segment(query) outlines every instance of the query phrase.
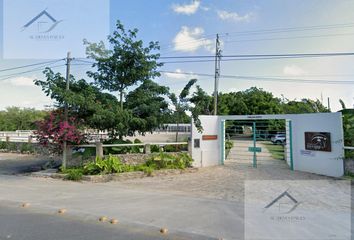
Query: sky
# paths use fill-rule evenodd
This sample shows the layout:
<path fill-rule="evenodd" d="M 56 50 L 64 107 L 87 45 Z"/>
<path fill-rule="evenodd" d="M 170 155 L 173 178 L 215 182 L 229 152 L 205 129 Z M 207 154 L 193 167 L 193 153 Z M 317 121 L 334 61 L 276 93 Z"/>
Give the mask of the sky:
<path fill-rule="evenodd" d="M 94 42 L 105 39 L 106 32 L 112 32 L 118 19 L 128 28 L 139 28 L 139 36 L 146 44 L 150 41 L 159 41 L 161 48 L 161 56 L 165 57 L 207 55 L 215 54 L 215 34 L 220 33 L 222 55 L 276 54 L 354 52 L 354 0 L 269 0 L 265 1 L 251 0 L 155 0 L 151 1 L 135 0 L 126 1 L 118 0 L 111 0 L 109 5 L 103 4 L 104 0 L 85 0 L 85 4 L 80 4 L 80 0 L 0 0 L 3 17 L 0 21 L 0 31 L 2 35 L 0 44 L 0 110 L 10 106 L 42 108 L 53 103 L 42 93 L 40 88 L 33 85 L 33 79 L 44 79 L 39 66 L 36 72 L 20 73 L 37 67 L 5 71 L 1 71 L 9 68 L 64 58 L 69 50 L 73 53 L 73 57 L 85 58 L 82 37 Z M 219 90 L 223 92 L 240 91 L 255 86 L 271 92 L 277 97 L 299 100 L 303 98 L 320 99 L 326 105 L 329 97 L 332 111 L 340 110 L 339 98 L 343 100 L 349 108 L 354 105 L 354 84 L 324 84 L 322 80 L 341 81 L 354 81 L 354 56 L 337 56 L 335 57 L 279 59 L 269 59 L 241 61 L 221 61 L 221 75 L 243 76 L 248 78 L 220 78 Z M 184 62 L 182 63 L 167 63 L 160 69 L 167 72 L 190 73 L 186 74 L 163 73 L 161 77 L 154 81 L 170 87 L 172 92 L 179 92 L 190 78 L 197 78 L 199 85 L 209 93 L 213 91 L 215 79 L 211 76 L 199 76 L 198 74 L 214 74 L 214 62 Z M 22 36 L 38 29 L 27 30 L 20 33 L 18 28 L 45 9 L 58 20 L 62 20 L 50 34 L 66 36 L 63 42 L 41 42 L 34 44 L 23 42 Z M 75 77 L 88 79 L 85 73 L 89 69 L 89 65 L 72 65 L 72 73 Z M 313 83 L 288 82 L 279 80 L 267 81 L 258 77 L 313 80 Z M 5 1 L 26 2 L 27 5 L 13 6 L 18 17 L 14 18 Z M 52 63 L 48 65 L 55 66 L 54 70 L 65 73 L 63 62 Z M 70 6 L 70 11 L 66 11 L 65 5 Z M 13 78 L 8 78 L 8 74 L 14 74 Z"/>

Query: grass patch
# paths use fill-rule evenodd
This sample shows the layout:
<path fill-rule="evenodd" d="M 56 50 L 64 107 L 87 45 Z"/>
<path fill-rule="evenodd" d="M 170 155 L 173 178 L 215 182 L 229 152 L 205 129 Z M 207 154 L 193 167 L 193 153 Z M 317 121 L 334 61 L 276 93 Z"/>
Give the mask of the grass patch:
<path fill-rule="evenodd" d="M 264 144 L 267 149 L 271 154 L 273 158 L 279 160 L 283 160 L 285 159 L 284 152 L 284 146 L 282 145 L 277 145 L 267 142 L 262 143 Z"/>

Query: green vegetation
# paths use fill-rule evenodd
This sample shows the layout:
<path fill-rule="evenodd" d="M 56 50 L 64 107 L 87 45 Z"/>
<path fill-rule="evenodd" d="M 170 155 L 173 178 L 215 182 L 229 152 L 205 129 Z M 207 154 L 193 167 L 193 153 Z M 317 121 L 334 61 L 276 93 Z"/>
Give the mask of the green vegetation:
<path fill-rule="evenodd" d="M 226 140 L 225 143 L 225 158 L 227 158 L 228 154 L 229 156 L 230 151 L 234 145 L 234 142 L 230 140 Z"/>
<path fill-rule="evenodd" d="M 66 174 L 65 180 L 78 181 L 82 180 L 83 173 L 83 169 L 77 168 L 67 168 L 60 171 L 64 174 Z"/>
<path fill-rule="evenodd" d="M 60 169 L 63 174 L 67 174 L 66 179 L 76 181 L 81 180 L 83 175 L 95 175 L 106 174 L 121 173 L 128 172 L 141 171 L 150 176 L 154 170 L 169 169 L 183 169 L 191 167 L 193 161 L 189 154 L 185 153 L 172 154 L 164 153 L 160 153 L 155 155 L 154 155 L 143 164 L 137 165 L 132 165 L 124 164 L 119 157 L 111 155 L 103 159 L 97 157 L 94 162 L 90 162 L 86 164 L 82 167 L 68 168 L 64 169 L 62 168 Z"/>
<path fill-rule="evenodd" d="M 271 154 L 274 159 L 280 160 L 284 160 L 284 146 L 282 145 L 277 145 L 267 142 L 263 142 L 263 144 Z"/>
<path fill-rule="evenodd" d="M 5 131 L 28 130 L 32 130 L 36 129 L 36 122 L 40 120 L 44 119 L 44 117 L 48 115 L 48 112 L 29 108 L 8 107 L 4 111 L 0 111 L 0 131 Z"/>

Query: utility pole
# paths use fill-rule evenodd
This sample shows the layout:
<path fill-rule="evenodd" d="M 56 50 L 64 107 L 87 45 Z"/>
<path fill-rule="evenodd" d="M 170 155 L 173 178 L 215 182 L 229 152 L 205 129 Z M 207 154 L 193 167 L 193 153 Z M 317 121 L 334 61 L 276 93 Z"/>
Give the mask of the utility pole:
<path fill-rule="evenodd" d="M 71 52 L 69 52 L 67 53 L 66 64 L 66 92 L 70 91 L 69 90 L 70 84 L 69 79 L 70 81 L 70 65 L 72 60 L 71 56 Z M 64 141 L 63 146 L 63 158 L 62 167 L 65 169 L 67 165 L 67 141 Z M 69 104 L 65 103 L 64 117 L 64 121 L 67 122 L 68 122 L 68 105 Z"/>
<path fill-rule="evenodd" d="M 214 115 L 217 115 L 218 94 L 219 82 L 220 72 L 221 52 L 220 45 L 219 34 L 217 34 L 216 37 L 216 44 L 215 63 L 215 74 L 214 93 Z"/>
<path fill-rule="evenodd" d="M 328 96 L 327 101 L 327 106 L 329 111 L 331 112 L 330 102 L 330 98 Z"/>

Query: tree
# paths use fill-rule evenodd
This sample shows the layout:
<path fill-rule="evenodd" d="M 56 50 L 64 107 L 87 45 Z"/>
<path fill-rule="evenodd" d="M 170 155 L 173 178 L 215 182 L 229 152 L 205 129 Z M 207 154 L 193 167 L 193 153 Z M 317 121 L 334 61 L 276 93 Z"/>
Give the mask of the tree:
<path fill-rule="evenodd" d="M 191 96 L 190 101 L 193 105 L 194 103 L 194 112 L 199 115 L 212 115 L 214 111 L 213 107 L 213 97 L 209 95 L 198 85 L 196 87 L 196 92 L 194 92 L 192 98 Z"/>
<path fill-rule="evenodd" d="M 318 100 L 315 101 L 310 99 L 303 99 L 300 101 L 296 101 L 296 100 L 285 102 L 282 103 L 282 108 L 284 113 L 287 114 L 297 114 L 310 113 L 329 112 L 329 110 Z"/>
<path fill-rule="evenodd" d="M 347 109 L 343 101 L 340 99 L 340 103 L 342 106 L 342 110 L 339 112 L 342 112 L 343 118 L 343 122 L 344 140 L 344 145 L 347 146 L 354 146 L 354 109 Z M 346 157 L 349 158 L 353 158 L 354 156 L 354 155 L 353 151 L 347 151 L 346 153 Z"/>
<path fill-rule="evenodd" d="M 85 142 L 86 138 L 85 134 L 82 134 L 80 130 L 77 129 L 74 118 L 70 118 L 69 121 L 63 121 L 64 117 L 62 111 L 53 111 L 50 115 L 43 120 L 37 122 L 37 129 L 36 133 L 35 133 L 40 144 L 47 147 L 50 147 L 53 152 L 59 152 L 62 150 L 64 141 L 66 141 L 70 145 L 77 145 Z"/>
<path fill-rule="evenodd" d="M 43 72 L 45 75 L 47 80 L 36 80 L 34 81 L 36 85 L 41 87 L 43 92 L 52 99 L 55 99 L 55 106 L 59 109 L 63 109 L 66 103 L 68 106 L 68 112 L 70 117 L 74 117 L 78 120 L 77 123 L 85 127 L 102 130 L 110 129 L 114 128 L 114 123 L 112 120 L 118 101 L 114 96 L 108 93 L 104 93 L 98 88 L 92 84 L 87 83 L 84 79 L 76 80 L 71 74 L 70 79 L 70 90 L 66 91 L 65 78 L 59 73 L 54 73 L 49 67 Z"/>
<path fill-rule="evenodd" d="M 175 111 L 177 117 L 176 122 L 177 126 L 176 137 L 176 143 L 178 140 L 178 136 L 180 120 L 183 114 L 184 114 L 191 109 L 189 103 L 190 105 L 190 98 L 188 98 L 190 91 L 191 87 L 196 83 L 197 79 L 191 79 L 186 85 L 177 97 L 176 94 L 172 93 L 170 95 L 170 99 L 174 107 L 174 111 Z"/>
<path fill-rule="evenodd" d="M 0 111 L 0 131 L 5 131 L 28 130 L 33 130 L 37 127 L 36 126 L 35 122 L 43 119 L 48 115 L 47 111 L 36 110 L 32 108 L 7 107 L 4 111 Z"/>
<path fill-rule="evenodd" d="M 169 89 L 154 82 L 150 80 L 146 80 L 137 88 L 129 93 L 126 98 L 125 108 L 131 110 L 133 115 L 137 119 L 133 121 L 134 125 L 130 127 L 132 131 L 137 131 L 143 134 L 151 131 L 159 127 L 163 124 L 164 120 L 164 116 L 169 113 L 168 104 L 164 97 L 169 95 Z"/>
<path fill-rule="evenodd" d="M 96 62 L 92 65 L 98 70 L 94 72 L 92 71 L 87 72 L 88 76 L 93 78 L 100 87 L 101 89 L 119 93 L 119 100 L 121 109 L 123 109 L 123 97 L 127 88 L 147 80 L 150 80 L 161 75 L 157 70 L 162 64 L 157 62 L 160 55 L 158 54 L 150 53 L 159 49 L 158 42 L 150 42 L 148 46 L 144 48 L 142 40 L 136 40 L 138 31 L 137 29 L 130 30 L 126 30 L 119 20 L 115 26 L 117 27 L 112 36 L 108 37 L 109 42 L 112 46 L 112 50 L 107 50 L 102 42 L 98 43 L 91 43 L 84 39 L 84 43 L 87 47 L 87 54 L 89 58 L 93 58 Z"/>

